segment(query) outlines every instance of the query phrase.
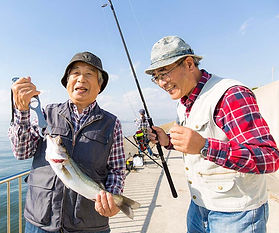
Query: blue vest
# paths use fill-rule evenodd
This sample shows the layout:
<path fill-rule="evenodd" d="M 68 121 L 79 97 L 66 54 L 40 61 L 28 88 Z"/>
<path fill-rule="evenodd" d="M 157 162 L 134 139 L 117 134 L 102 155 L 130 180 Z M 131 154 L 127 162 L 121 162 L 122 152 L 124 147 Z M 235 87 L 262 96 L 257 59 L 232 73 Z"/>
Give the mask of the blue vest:
<path fill-rule="evenodd" d="M 70 231 L 86 232 L 103 231 L 109 228 L 107 217 L 100 216 L 94 209 L 95 202 L 88 200 L 65 186 L 56 175 L 45 158 L 46 141 L 40 139 L 33 161 L 31 171 L 28 177 L 28 188 L 24 213 L 25 218 L 34 225 L 38 226 L 47 231 L 57 231 L 62 227 L 65 232 Z M 52 135 L 60 135 L 67 150 L 70 156 L 79 166 L 83 172 L 97 182 L 105 184 L 108 174 L 108 167 L 107 162 L 113 142 L 113 135 L 116 117 L 100 108 L 97 104 L 90 113 L 90 115 L 82 127 L 75 133 L 71 122 L 69 100 L 65 103 L 48 105 L 45 110 L 47 121 L 52 130 Z"/>

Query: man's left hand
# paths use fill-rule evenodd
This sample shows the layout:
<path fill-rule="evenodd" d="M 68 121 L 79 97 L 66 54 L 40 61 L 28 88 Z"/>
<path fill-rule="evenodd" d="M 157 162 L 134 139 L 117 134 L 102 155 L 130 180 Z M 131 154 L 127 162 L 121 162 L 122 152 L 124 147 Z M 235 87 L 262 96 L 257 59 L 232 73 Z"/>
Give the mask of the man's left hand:
<path fill-rule="evenodd" d="M 96 195 L 95 208 L 96 211 L 101 215 L 107 217 L 111 217 L 117 214 L 120 210 L 116 205 L 113 198 L 112 194 L 104 191 L 101 191 L 100 193 Z"/>
<path fill-rule="evenodd" d="M 202 137 L 199 133 L 189 128 L 176 124 L 169 130 L 171 141 L 174 147 L 174 149 L 180 151 L 184 153 L 195 154 L 200 154 L 200 150 L 204 147 L 206 139 Z"/>

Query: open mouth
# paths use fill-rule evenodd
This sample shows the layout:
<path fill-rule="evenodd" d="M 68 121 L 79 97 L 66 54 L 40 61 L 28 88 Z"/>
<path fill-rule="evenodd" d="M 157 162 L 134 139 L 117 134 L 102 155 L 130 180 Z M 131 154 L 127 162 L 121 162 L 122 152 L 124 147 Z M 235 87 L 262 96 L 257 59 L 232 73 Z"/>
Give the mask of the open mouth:
<path fill-rule="evenodd" d="M 53 161 L 55 163 L 62 163 L 66 160 L 64 159 L 51 159 L 51 161 Z"/>
<path fill-rule="evenodd" d="M 74 89 L 75 91 L 80 92 L 86 92 L 88 89 L 84 87 L 78 87 Z"/>
<path fill-rule="evenodd" d="M 164 89 L 166 91 L 170 93 L 171 91 L 175 89 L 175 85 L 173 86 L 169 86 Z"/>

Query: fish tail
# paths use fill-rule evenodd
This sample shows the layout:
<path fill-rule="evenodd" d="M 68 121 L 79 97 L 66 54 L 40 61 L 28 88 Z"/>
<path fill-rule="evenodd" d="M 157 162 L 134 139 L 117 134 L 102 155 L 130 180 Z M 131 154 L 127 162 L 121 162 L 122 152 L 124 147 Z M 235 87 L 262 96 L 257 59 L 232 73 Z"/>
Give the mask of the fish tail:
<path fill-rule="evenodd" d="M 128 216 L 128 217 L 132 219 L 134 218 L 134 214 L 133 210 L 136 209 L 138 209 L 140 206 L 141 205 L 137 202 L 131 199 L 121 195 L 115 195 L 114 193 L 113 197 L 116 204 L 124 214 Z"/>

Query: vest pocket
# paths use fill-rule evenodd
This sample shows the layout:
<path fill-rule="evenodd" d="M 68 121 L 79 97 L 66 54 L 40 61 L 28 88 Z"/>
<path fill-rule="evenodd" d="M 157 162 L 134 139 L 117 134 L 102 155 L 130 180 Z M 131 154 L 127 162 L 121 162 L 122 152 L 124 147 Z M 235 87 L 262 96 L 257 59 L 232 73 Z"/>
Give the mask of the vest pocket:
<path fill-rule="evenodd" d="M 234 181 L 225 181 L 221 182 L 216 182 L 214 183 L 206 182 L 206 186 L 211 190 L 218 193 L 224 193 L 229 191 L 233 188 L 234 184 Z"/>
<path fill-rule="evenodd" d="M 200 120 L 194 121 L 197 122 L 193 124 L 193 127 L 192 125 L 193 130 L 198 131 L 204 131 L 207 127 L 208 122 L 209 124 L 209 119 L 201 119 L 203 120 L 198 121 Z"/>
<path fill-rule="evenodd" d="M 102 134 L 97 131 L 88 131 L 90 132 L 86 132 L 82 133 L 83 136 L 88 139 L 92 141 L 93 139 L 93 141 L 97 141 L 103 144 L 107 144 L 108 142 L 108 138 L 106 137 Z"/>
<path fill-rule="evenodd" d="M 27 181 L 29 186 L 26 196 L 26 201 L 24 213 L 25 217 L 30 220 L 43 225 L 50 225 L 53 191 L 54 184 L 55 182 L 56 176 L 47 177 L 43 177 L 38 174 L 32 173 L 34 172 L 30 173 Z M 41 170 L 46 170 L 43 166 Z M 45 173 L 41 173 L 41 175 L 43 174 Z"/>
<path fill-rule="evenodd" d="M 203 179 L 205 186 L 210 190 L 219 193 L 224 193 L 229 191 L 234 188 L 235 183 L 235 179 L 233 177 L 235 176 L 235 172 L 234 174 L 219 174 L 211 175 Z"/>
<path fill-rule="evenodd" d="M 52 127 L 51 131 L 52 129 L 52 135 L 60 135 L 67 136 L 69 133 L 70 129 L 68 128 L 56 127 Z"/>
<path fill-rule="evenodd" d="M 87 199 L 82 196 L 78 193 L 77 195 L 74 212 L 74 225 L 78 225 L 81 228 L 85 227 L 90 229 L 91 228 L 96 229 L 100 228 L 101 229 L 107 226 L 108 222 L 108 218 L 100 215 L 95 211 L 95 202 Z"/>

